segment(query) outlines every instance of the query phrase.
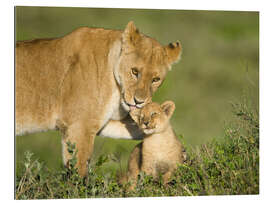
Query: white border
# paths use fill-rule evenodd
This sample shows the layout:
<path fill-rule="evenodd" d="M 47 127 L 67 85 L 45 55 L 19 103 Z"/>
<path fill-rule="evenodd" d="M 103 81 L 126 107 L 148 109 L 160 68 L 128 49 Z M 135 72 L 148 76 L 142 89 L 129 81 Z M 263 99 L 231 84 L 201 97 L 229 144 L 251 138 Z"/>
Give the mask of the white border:
<path fill-rule="evenodd" d="M 269 76 L 269 63 L 267 59 L 269 58 L 269 10 L 267 5 L 267 1 L 241 0 L 212 1 L 208 0 L 200 1 L 191 0 L 185 1 L 174 1 L 170 0 L 162 1 L 143 1 L 137 0 L 132 2 L 124 0 L 67 0 L 63 1 L 47 0 L 17 0 L 11 1 L 7 0 L 2 3 L 0 8 L 1 18 L 1 59 L 2 65 L 0 69 L 1 83 L 1 106 L 5 107 L 1 109 L 1 118 L 0 122 L 3 129 L 1 136 L 5 138 L 2 139 L 1 152 L 1 199 L 6 200 L 14 200 L 14 142 L 13 134 L 14 110 L 14 60 L 14 49 L 13 45 L 14 41 L 14 6 L 48 6 L 71 7 L 95 7 L 118 8 L 145 8 L 158 9 L 203 10 L 260 11 L 260 79 L 260 184 L 260 195 L 238 196 L 217 196 L 195 197 L 184 197 L 152 198 L 135 198 L 121 199 L 117 198 L 109 199 L 91 199 L 91 201 L 108 201 L 112 202 L 131 201 L 147 201 L 151 200 L 160 201 L 186 201 L 217 202 L 225 202 L 232 201 L 243 202 L 261 200 L 266 200 L 269 195 L 269 164 L 266 162 L 269 162 L 269 121 L 266 119 L 269 114 L 269 90 L 268 86 Z M 61 201 L 69 201 L 76 202 L 79 200 L 58 200 Z M 89 201 L 89 199 L 81 199 L 78 201 Z"/>
<path fill-rule="evenodd" d="M 52 0 L 40 1 L 34 0 L 36 1 L 28 0 L 15 0 L 15 5 L 43 6 L 54 6 L 77 7 L 95 7 L 118 8 L 141 8 L 164 9 L 176 9 L 199 10 L 234 10 L 257 11 L 262 8 L 262 4 L 252 0 L 244 0 L 246 1 L 240 0 L 236 1 L 236 0 L 217 1 L 211 0 L 213 1 L 207 0 L 201 1 L 197 0 L 179 1 L 168 0 L 164 1 L 158 1 L 150 0 L 146 1 L 138 0 L 134 1 L 118 0 L 75 0 L 77 1 L 72 0 L 58 1 Z"/>

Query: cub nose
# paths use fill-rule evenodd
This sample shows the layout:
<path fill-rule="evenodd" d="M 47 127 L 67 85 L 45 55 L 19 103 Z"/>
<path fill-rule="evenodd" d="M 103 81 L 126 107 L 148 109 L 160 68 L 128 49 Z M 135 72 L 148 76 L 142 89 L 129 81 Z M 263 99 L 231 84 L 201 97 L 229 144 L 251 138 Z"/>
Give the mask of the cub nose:
<path fill-rule="evenodd" d="M 149 123 L 149 121 L 144 121 L 144 125 L 147 126 Z"/>
<path fill-rule="evenodd" d="M 139 100 L 135 98 L 137 97 L 134 97 L 135 104 L 138 105 L 136 104 L 141 104 L 145 102 L 143 100 Z"/>

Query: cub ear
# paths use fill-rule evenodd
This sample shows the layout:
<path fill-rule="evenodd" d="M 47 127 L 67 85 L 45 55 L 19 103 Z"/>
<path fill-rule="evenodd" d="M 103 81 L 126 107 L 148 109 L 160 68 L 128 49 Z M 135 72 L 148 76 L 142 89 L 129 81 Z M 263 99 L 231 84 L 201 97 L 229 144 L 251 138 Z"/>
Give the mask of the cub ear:
<path fill-rule="evenodd" d="M 129 51 L 135 48 L 136 46 L 139 42 L 141 38 L 140 35 L 139 31 L 135 26 L 133 22 L 134 21 L 130 21 L 127 25 L 122 35 L 123 47 L 124 51 L 128 52 Z"/>
<path fill-rule="evenodd" d="M 179 61 L 181 57 L 182 51 L 182 47 L 180 42 L 178 41 L 174 43 L 171 43 L 168 45 L 164 47 L 167 54 L 167 59 L 169 64 L 167 65 L 169 65 L 169 69 L 171 69 L 171 65 Z"/>
<path fill-rule="evenodd" d="M 175 109 L 175 105 L 173 101 L 165 101 L 162 105 L 161 103 L 161 107 L 162 109 L 169 118 L 171 117 Z"/>
<path fill-rule="evenodd" d="M 130 111 L 130 115 L 133 120 L 138 124 L 139 123 L 140 113 L 140 109 L 135 108 L 137 109 Z"/>

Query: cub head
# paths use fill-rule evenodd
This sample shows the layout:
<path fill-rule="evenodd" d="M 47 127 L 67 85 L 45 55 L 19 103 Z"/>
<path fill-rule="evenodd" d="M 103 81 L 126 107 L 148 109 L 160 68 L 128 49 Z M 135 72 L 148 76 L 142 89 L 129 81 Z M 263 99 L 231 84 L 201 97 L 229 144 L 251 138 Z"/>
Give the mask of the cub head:
<path fill-rule="evenodd" d="M 148 135 L 151 134 L 160 133 L 164 131 L 168 127 L 169 123 L 169 121 L 175 109 L 175 105 L 174 102 L 170 101 L 165 101 L 163 104 L 159 105 L 158 103 L 154 103 L 154 102 L 146 104 L 142 109 L 136 109 L 131 111 L 130 114 L 133 120 L 137 123 L 139 127 L 144 133 Z"/>
<path fill-rule="evenodd" d="M 180 58 L 182 48 L 179 42 L 168 44 L 170 45 L 164 46 L 160 45 L 157 41 L 140 33 L 138 29 L 135 26 L 133 22 L 129 22 L 122 34 L 121 43 L 121 51 L 119 61 L 117 65 L 114 69 L 114 74 L 121 91 L 121 103 L 125 110 L 129 111 L 135 108 L 141 108 L 145 105 L 150 102 L 153 94 L 163 82 L 168 71 L 173 63 L 177 62 Z"/>

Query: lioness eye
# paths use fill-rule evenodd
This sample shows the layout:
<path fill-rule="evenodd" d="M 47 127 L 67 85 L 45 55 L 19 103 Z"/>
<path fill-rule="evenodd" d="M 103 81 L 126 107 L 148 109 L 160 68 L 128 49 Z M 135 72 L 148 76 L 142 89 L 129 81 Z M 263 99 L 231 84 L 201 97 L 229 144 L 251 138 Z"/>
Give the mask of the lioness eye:
<path fill-rule="evenodd" d="M 136 68 L 132 68 L 132 74 L 136 76 L 137 78 L 139 74 L 139 73 L 137 69 Z"/>
<path fill-rule="evenodd" d="M 153 84 L 155 82 L 157 82 L 161 79 L 158 77 L 157 77 L 152 80 Z"/>
<path fill-rule="evenodd" d="M 151 115 L 152 116 L 156 115 L 157 113 L 156 112 L 152 112 Z"/>

